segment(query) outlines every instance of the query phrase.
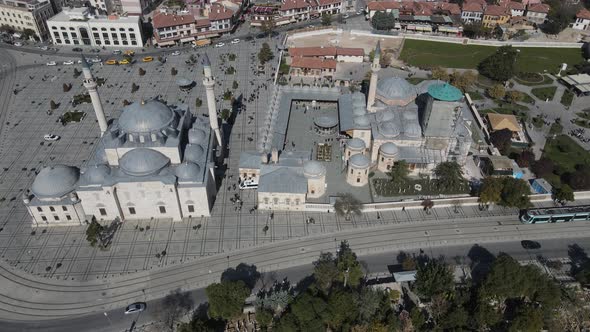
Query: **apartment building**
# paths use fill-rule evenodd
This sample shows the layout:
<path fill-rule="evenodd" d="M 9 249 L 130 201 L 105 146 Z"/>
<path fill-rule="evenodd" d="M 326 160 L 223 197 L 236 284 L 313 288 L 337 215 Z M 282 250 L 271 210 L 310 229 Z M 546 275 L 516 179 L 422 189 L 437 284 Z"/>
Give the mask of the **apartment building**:
<path fill-rule="evenodd" d="M 545 22 L 548 13 L 550 8 L 548 5 L 544 4 L 529 4 L 527 7 L 526 18 L 527 16 L 528 21 L 537 24 L 541 24 Z"/>
<path fill-rule="evenodd" d="M 17 31 L 23 32 L 26 28 L 34 31 L 36 38 L 43 41 L 48 38 L 48 30 L 46 20 L 55 15 L 55 11 L 50 1 L 48 0 L 0 0 L 0 25 L 6 25 Z"/>
<path fill-rule="evenodd" d="M 590 11 L 584 8 L 577 12 L 575 21 L 570 25 L 573 28 L 579 30 L 589 30 L 590 28 Z"/>
<path fill-rule="evenodd" d="M 498 25 L 504 24 L 508 22 L 511 16 L 509 11 L 507 8 L 497 5 L 491 5 L 486 7 L 482 21 L 484 27 L 492 28 Z"/>
<path fill-rule="evenodd" d="M 89 8 L 84 7 L 80 8 L 66 9 L 53 17 L 47 21 L 53 43 L 57 45 L 85 45 L 99 47 L 105 46 L 110 47 L 143 47 L 143 42 L 140 17 L 134 16 L 130 16 L 124 17 L 115 15 L 105 16 L 92 15 Z"/>
<path fill-rule="evenodd" d="M 482 4 L 475 2 L 468 3 L 464 3 L 461 15 L 461 20 L 466 23 L 472 23 L 481 22 L 483 16 L 484 10 Z"/>

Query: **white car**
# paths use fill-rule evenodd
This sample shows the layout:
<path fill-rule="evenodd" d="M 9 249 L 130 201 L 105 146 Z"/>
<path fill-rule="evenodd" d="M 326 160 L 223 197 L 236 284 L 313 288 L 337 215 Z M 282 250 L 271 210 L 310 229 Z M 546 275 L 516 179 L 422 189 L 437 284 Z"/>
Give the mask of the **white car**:
<path fill-rule="evenodd" d="M 222 42 L 215 44 L 216 49 L 217 48 L 225 46 L 226 45 Z"/>
<path fill-rule="evenodd" d="M 240 39 L 236 38 L 237 39 L 233 39 L 231 42 L 231 44 L 238 44 L 240 41 Z"/>
<path fill-rule="evenodd" d="M 122 51 L 120 50 L 113 50 L 112 54 L 117 55 L 123 54 L 122 53 Z"/>
<path fill-rule="evenodd" d="M 50 61 L 45 64 L 48 66 L 55 66 L 58 64 L 54 61 Z"/>
<path fill-rule="evenodd" d="M 343 17 L 344 19 L 348 19 L 349 18 L 349 14 L 347 14 L 343 15 Z"/>
<path fill-rule="evenodd" d="M 66 60 L 68 61 L 64 61 L 63 64 L 66 65 L 73 65 L 74 63 L 74 61 L 70 60 Z"/>
<path fill-rule="evenodd" d="M 20 42 L 16 42 L 15 41 L 14 46 L 20 47 L 24 45 Z"/>
<path fill-rule="evenodd" d="M 60 139 L 60 136 L 51 134 L 48 134 L 44 135 L 44 140 L 47 141 L 56 141 Z"/>
<path fill-rule="evenodd" d="M 46 46 L 42 46 L 40 49 L 44 51 L 47 51 L 48 49 L 48 47 Z"/>
<path fill-rule="evenodd" d="M 356 14 L 358 15 L 362 15 L 363 13 L 363 11 L 357 11 Z"/>
<path fill-rule="evenodd" d="M 131 304 L 125 308 L 125 314 L 131 314 L 141 312 L 145 310 L 146 308 L 146 303 L 142 302 L 139 302 Z"/>
<path fill-rule="evenodd" d="M 173 56 L 177 56 L 181 54 L 181 52 L 179 51 L 175 51 L 170 54 Z"/>
<path fill-rule="evenodd" d="M 93 58 L 89 60 L 93 63 L 99 63 L 103 61 L 99 58 Z"/>

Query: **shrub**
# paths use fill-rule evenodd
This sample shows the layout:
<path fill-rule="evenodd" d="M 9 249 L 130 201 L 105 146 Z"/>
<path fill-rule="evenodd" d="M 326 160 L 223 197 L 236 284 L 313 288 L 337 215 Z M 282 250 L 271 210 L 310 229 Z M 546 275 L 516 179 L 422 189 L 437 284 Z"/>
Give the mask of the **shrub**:
<path fill-rule="evenodd" d="M 139 68 L 139 74 L 140 76 L 144 76 L 146 73 L 146 72 L 143 68 Z"/>

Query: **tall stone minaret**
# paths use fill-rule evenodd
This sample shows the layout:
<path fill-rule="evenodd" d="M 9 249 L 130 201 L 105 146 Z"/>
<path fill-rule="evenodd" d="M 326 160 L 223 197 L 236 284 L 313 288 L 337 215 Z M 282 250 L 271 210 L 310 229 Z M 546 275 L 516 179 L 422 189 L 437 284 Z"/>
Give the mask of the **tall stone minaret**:
<path fill-rule="evenodd" d="M 219 127 L 218 120 L 214 90 L 215 81 L 212 75 L 210 60 L 205 52 L 203 60 L 204 74 L 203 85 L 205 86 L 206 90 L 207 103 L 208 107 L 209 119 L 211 128 L 214 132 L 219 146 L 222 146 L 222 139 Z"/>
<path fill-rule="evenodd" d="M 84 78 L 83 84 L 89 93 L 91 100 L 96 116 L 102 136 L 108 127 L 101 101 L 97 89 L 97 84 L 93 77 L 87 62 L 84 56 L 81 57 L 82 62 L 82 66 Z"/>
<path fill-rule="evenodd" d="M 375 98 L 377 86 L 378 78 L 378 72 L 380 69 L 380 56 L 381 50 L 380 45 L 380 41 L 378 41 L 375 50 L 372 64 L 371 65 L 371 73 L 369 89 L 368 94 L 367 109 L 370 113 L 375 111 L 373 107 L 375 102 Z"/>

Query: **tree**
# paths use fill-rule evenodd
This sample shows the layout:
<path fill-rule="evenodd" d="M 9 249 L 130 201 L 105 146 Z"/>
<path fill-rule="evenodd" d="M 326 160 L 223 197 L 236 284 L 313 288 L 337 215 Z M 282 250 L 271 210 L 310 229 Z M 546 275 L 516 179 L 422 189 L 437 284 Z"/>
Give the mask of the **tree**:
<path fill-rule="evenodd" d="M 377 30 L 390 30 L 394 28 L 395 27 L 395 23 L 396 21 L 394 16 L 393 13 L 389 13 L 377 11 L 373 16 L 371 20 L 371 23 L 373 27 Z"/>
<path fill-rule="evenodd" d="M 502 178 L 494 177 L 486 177 L 483 181 L 480 192 L 479 201 L 484 204 L 494 203 L 496 204 L 501 201 L 501 194 L 503 186 L 503 182 Z"/>
<path fill-rule="evenodd" d="M 500 205 L 511 207 L 515 207 L 521 209 L 527 208 L 531 206 L 529 195 L 530 195 L 530 189 L 528 184 L 525 180 L 521 179 L 516 179 L 511 177 L 507 177 L 503 179 L 503 188 L 502 188 Z"/>
<path fill-rule="evenodd" d="M 590 165 L 576 165 L 576 170 L 572 173 L 568 175 L 566 181 L 573 189 L 577 190 L 590 189 Z"/>
<path fill-rule="evenodd" d="M 409 256 L 407 256 L 403 259 L 402 264 L 402 269 L 405 271 L 411 271 L 416 269 L 417 263 L 416 265 L 416 261 L 413 257 Z"/>
<path fill-rule="evenodd" d="M 91 246 L 95 247 L 99 239 L 102 243 L 101 236 L 102 232 L 105 228 L 96 221 L 97 220 L 92 220 L 86 231 L 86 237 Z"/>
<path fill-rule="evenodd" d="M 436 295 L 450 293 L 454 288 L 454 278 L 450 266 L 439 260 L 430 260 L 426 263 L 419 266 L 416 275 L 416 280 L 414 284 L 417 293 L 421 298 L 429 300 Z"/>
<path fill-rule="evenodd" d="M 492 33 L 494 37 L 495 38 L 499 40 L 503 38 L 504 32 L 502 28 L 501 28 L 499 24 L 497 24 L 494 28 L 492 32 Z"/>
<path fill-rule="evenodd" d="M 438 67 L 434 67 L 431 71 L 431 75 L 432 79 L 436 80 L 447 81 L 450 79 L 450 75 L 449 74 L 445 68 L 440 67 L 436 66 Z"/>
<path fill-rule="evenodd" d="M 350 220 L 351 215 L 353 214 L 357 215 L 361 215 L 362 204 L 360 200 L 359 200 L 350 193 L 343 193 L 345 194 L 340 194 L 336 201 L 334 205 L 334 209 L 337 215 L 344 216 L 346 221 Z"/>
<path fill-rule="evenodd" d="M 390 177 L 392 182 L 397 186 L 401 186 L 407 182 L 408 180 L 409 170 L 408 163 L 404 160 L 402 159 L 395 163 L 388 174 Z"/>
<path fill-rule="evenodd" d="M 174 67 L 172 67 L 171 70 L 171 75 L 173 76 L 177 75 L 178 72 L 176 68 Z"/>
<path fill-rule="evenodd" d="M 201 107 L 203 103 L 201 99 L 197 97 L 195 101 L 195 105 L 197 108 Z"/>
<path fill-rule="evenodd" d="M 576 5 L 575 7 L 565 2 L 555 1 L 549 1 L 551 8 L 546 18 L 546 22 L 541 25 L 541 29 L 544 33 L 556 35 L 568 27 L 570 23 L 572 23 L 577 11 Z"/>
<path fill-rule="evenodd" d="M 210 317 L 215 318 L 220 318 L 226 320 L 233 319 L 241 314 L 245 299 L 250 295 L 250 291 L 244 282 L 240 280 L 236 281 L 223 281 L 209 285 L 206 289 L 206 293 L 209 301 L 209 307 L 208 312 Z"/>
<path fill-rule="evenodd" d="M 501 82 L 505 82 L 513 76 L 515 71 L 515 63 L 517 51 L 509 45 L 507 46 L 502 46 L 497 49 L 495 53 L 482 60 L 478 66 L 478 69 L 481 74 L 494 80 Z"/>
<path fill-rule="evenodd" d="M 508 129 L 504 129 L 500 130 L 493 131 L 490 135 L 490 141 L 501 153 L 505 155 L 511 147 L 512 141 L 512 132 Z"/>
<path fill-rule="evenodd" d="M 357 310 L 352 293 L 344 289 L 338 289 L 331 292 L 328 298 L 327 305 L 328 303 L 327 309 L 326 322 L 331 330 L 337 331 L 342 329 L 341 328 L 345 322 L 350 322 L 357 317 Z"/>
<path fill-rule="evenodd" d="M 426 319 L 424 314 L 422 310 L 416 306 L 411 309 L 410 314 L 410 318 L 415 331 L 422 331 L 424 326 L 426 325 Z"/>
<path fill-rule="evenodd" d="M 180 318 L 187 314 L 192 308 L 194 304 L 193 300 L 188 292 L 183 293 L 180 289 L 175 289 L 177 290 L 172 291 L 164 298 L 158 311 L 157 312 L 160 318 L 168 328 L 172 331 L 174 328 L 174 323 Z"/>
<path fill-rule="evenodd" d="M 261 48 L 258 54 L 258 58 L 261 64 L 264 64 L 272 59 L 273 59 L 274 55 L 269 46 L 268 43 L 263 43 Z"/>
<path fill-rule="evenodd" d="M 34 30 L 27 28 L 25 28 L 22 32 L 22 37 L 23 39 L 27 39 L 31 40 L 32 39 L 36 39 L 35 37 L 36 35 Z"/>
<path fill-rule="evenodd" d="M 263 21 L 260 27 L 260 29 L 265 35 L 269 36 L 269 39 L 271 37 L 274 30 L 276 26 L 276 23 L 273 16 L 269 16 L 267 20 Z"/>
<path fill-rule="evenodd" d="M 430 214 L 430 208 L 431 210 L 434 206 L 434 202 L 430 199 L 426 198 L 428 199 L 423 200 L 421 204 L 424 209 L 424 211 L 427 213 L 425 214 Z"/>
<path fill-rule="evenodd" d="M 456 70 L 451 74 L 450 79 L 451 84 L 459 89 L 463 92 L 467 92 L 473 85 L 477 80 L 477 73 L 470 70 L 465 71 L 462 73 Z"/>
<path fill-rule="evenodd" d="M 143 68 L 139 68 L 138 72 L 139 76 L 143 76 L 147 73 L 146 72 Z"/>
<path fill-rule="evenodd" d="M 293 302 L 290 307 L 295 319 L 295 329 L 282 329 L 282 331 L 319 331 L 323 329 L 322 317 L 327 316 L 327 304 L 322 297 L 314 296 L 308 291 L 307 291 L 297 297 Z M 289 322 L 290 318 L 286 315 L 283 315 L 280 321 L 282 325 L 286 325 L 284 321 Z M 293 323 L 288 324 L 293 326 Z"/>
<path fill-rule="evenodd" d="M 451 161 L 439 163 L 434 169 L 433 173 L 436 177 L 435 184 L 439 189 L 454 190 L 459 190 L 465 185 L 466 181 L 463 177 L 463 172 L 460 165 L 457 162 Z"/>
<path fill-rule="evenodd" d="M 322 14 L 321 21 L 322 25 L 324 26 L 328 26 L 332 24 L 332 15 L 329 14 L 325 12 Z"/>
<path fill-rule="evenodd" d="M 543 157 L 537 161 L 532 165 L 531 169 L 536 175 L 538 178 L 544 177 L 553 173 L 554 169 L 554 165 L 553 161 L 547 158 Z"/>
<path fill-rule="evenodd" d="M 355 293 L 354 299 L 355 307 L 357 308 L 358 314 L 357 321 L 364 324 L 368 324 L 372 322 L 378 313 L 381 306 L 386 299 L 386 294 L 379 290 L 367 287 L 363 287 L 358 293 Z"/>
<path fill-rule="evenodd" d="M 262 308 L 256 310 L 256 320 L 259 324 L 262 329 L 267 329 L 271 323 L 273 319 L 273 314 L 270 310 Z"/>
<path fill-rule="evenodd" d="M 506 100 L 511 103 L 516 103 L 522 101 L 522 100 L 524 96 L 522 92 L 514 90 L 513 90 L 506 92 Z"/>
<path fill-rule="evenodd" d="M 53 100 L 51 100 L 50 103 L 50 109 L 53 110 L 57 109 L 60 106 Z"/>
<path fill-rule="evenodd" d="M 221 111 L 220 117 L 225 123 L 230 118 L 231 114 L 229 109 L 225 108 Z"/>
<path fill-rule="evenodd" d="M 573 203 L 574 199 L 574 193 L 572 189 L 569 185 L 565 184 L 564 184 L 559 188 L 554 189 L 552 195 L 553 200 L 563 205 L 565 205 L 568 201 Z"/>
<path fill-rule="evenodd" d="M 334 281 L 337 280 L 339 272 L 335 259 L 331 252 L 325 252 L 320 254 L 318 260 L 313 263 L 314 267 L 313 276 L 314 277 L 316 286 L 326 294 L 328 294 L 331 287 Z"/>
<path fill-rule="evenodd" d="M 139 90 L 139 86 L 137 84 L 133 83 L 132 84 L 131 92 L 133 93 Z"/>
<path fill-rule="evenodd" d="M 504 86 L 500 84 L 496 84 L 486 90 L 487 94 L 492 98 L 499 100 L 503 99 L 505 97 L 506 93 Z"/>
<path fill-rule="evenodd" d="M 336 264 L 338 271 L 338 280 L 343 283 L 344 287 L 349 286 L 354 287 L 358 286 L 361 280 L 363 273 L 360 263 L 358 262 L 356 254 L 350 248 L 347 241 L 342 241 L 336 259 Z"/>
<path fill-rule="evenodd" d="M 529 150 L 524 150 L 517 156 L 516 161 L 519 167 L 527 168 L 529 167 L 534 163 L 535 159 L 535 156 L 533 152 Z"/>

